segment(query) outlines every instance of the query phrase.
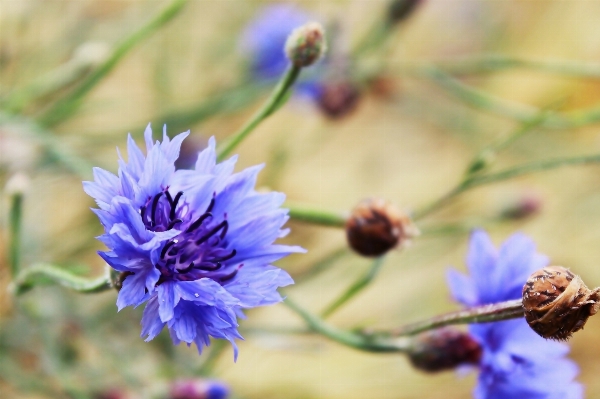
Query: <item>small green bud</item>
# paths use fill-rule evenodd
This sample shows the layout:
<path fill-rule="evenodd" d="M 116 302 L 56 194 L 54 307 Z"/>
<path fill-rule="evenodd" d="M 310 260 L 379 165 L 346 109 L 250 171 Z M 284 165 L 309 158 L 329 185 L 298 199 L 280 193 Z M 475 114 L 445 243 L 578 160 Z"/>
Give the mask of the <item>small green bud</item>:
<path fill-rule="evenodd" d="M 322 57 L 326 50 L 326 44 L 324 30 L 320 23 L 314 22 L 310 22 L 297 28 L 291 33 L 286 42 L 285 51 L 288 58 L 295 67 L 306 67 L 312 65 Z"/>

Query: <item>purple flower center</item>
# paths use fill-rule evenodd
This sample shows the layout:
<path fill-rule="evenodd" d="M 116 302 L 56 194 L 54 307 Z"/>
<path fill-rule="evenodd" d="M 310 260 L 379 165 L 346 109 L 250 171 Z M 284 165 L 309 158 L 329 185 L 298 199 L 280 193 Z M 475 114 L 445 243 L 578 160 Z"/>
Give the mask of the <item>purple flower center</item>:
<path fill-rule="evenodd" d="M 183 232 L 166 242 L 161 251 L 160 258 L 155 267 L 160 271 L 161 275 L 157 284 L 167 281 L 175 280 L 182 281 L 191 281 L 203 278 L 210 278 L 220 283 L 224 283 L 234 278 L 242 264 L 235 266 L 229 261 L 235 257 L 236 249 L 226 249 L 227 243 L 226 236 L 229 225 L 226 212 L 220 221 L 212 214 L 215 204 L 215 192 L 206 210 L 199 216 L 195 217 L 187 202 L 182 202 L 183 191 L 178 192 L 173 198 L 168 188 L 147 200 L 146 204 L 140 208 L 140 214 L 145 227 L 149 230 L 157 232 L 167 231 L 176 227 Z"/>

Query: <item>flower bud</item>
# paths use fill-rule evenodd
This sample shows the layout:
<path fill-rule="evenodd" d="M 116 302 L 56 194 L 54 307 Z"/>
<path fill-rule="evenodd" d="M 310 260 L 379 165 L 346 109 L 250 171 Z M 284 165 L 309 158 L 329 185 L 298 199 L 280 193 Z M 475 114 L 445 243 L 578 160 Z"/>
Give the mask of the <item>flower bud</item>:
<path fill-rule="evenodd" d="M 212 380 L 194 379 L 187 380 L 180 380 L 173 383 L 170 388 L 168 399 L 226 399 L 229 395 L 229 388 L 221 382 Z"/>
<path fill-rule="evenodd" d="M 285 51 L 288 58 L 295 67 L 306 67 L 312 65 L 322 57 L 326 50 L 326 42 L 323 27 L 318 22 L 310 22 L 295 29 L 288 38 L 285 45 Z"/>
<path fill-rule="evenodd" d="M 539 212 L 542 206 L 542 200 L 539 196 L 532 194 L 526 194 L 519 199 L 514 203 L 505 208 L 501 213 L 501 217 L 505 219 L 511 219 L 515 220 L 524 219 L 535 214 Z"/>
<path fill-rule="evenodd" d="M 560 266 L 550 266 L 532 273 L 523 288 L 523 306 L 525 310 L 525 319 L 536 333 L 545 338 L 559 340 L 567 340 L 575 332 L 583 328 L 589 316 L 596 314 L 600 307 L 600 287 L 593 290 L 588 289 L 579 276 L 575 275 L 565 268 Z"/>
<path fill-rule="evenodd" d="M 381 256 L 392 248 L 406 244 L 411 238 L 419 234 L 418 229 L 414 225 L 408 216 L 402 213 L 390 203 L 382 199 L 376 198 L 363 200 L 352 212 L 346 223 L 346 229 L 347 239 L 350 247 L 363 256 L 372 257 Z"/>
<path fill-rule="evenodd" d="M 455 368 L 460 365 L 469 364 L 478 364 L 481 357 L 482 351 L 481 346 L 467 333 L 454 328 L 447 327 L 430 331 L 420 334 L 414 338 L 413 345 L 408 353 L 410 361 L 414 367 L 427 372 L 437 372 Z"/>
<path fill-rule="evenodd" d="M 392 0 L 389 6 L 388 13 L 388 20 L 391 24 L 395 24 L 404 20 L 408 18 L 413 12 L 421 2 L 421 0 Z"/>
<path fill-rule="evenodd" d="M 338 119 L 352 112 L 356 107 L 360 98 L 360 93 L 356 86 L 350 82 L 346 81 L 325 83 L 321 88 L 321 91 L 318 100 L 319 109 L 328 117 L 332 119 Z"/>

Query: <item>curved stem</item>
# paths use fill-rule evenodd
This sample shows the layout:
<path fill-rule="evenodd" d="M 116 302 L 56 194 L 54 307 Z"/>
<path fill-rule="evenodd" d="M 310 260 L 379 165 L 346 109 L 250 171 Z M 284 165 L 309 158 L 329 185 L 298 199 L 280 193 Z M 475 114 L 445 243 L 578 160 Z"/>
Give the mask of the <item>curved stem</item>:
<path fill-rule="evenodd" d="M 62 268 L 58 266 L 50 264 L 38 263 L 24 269 L 20 272 L 12 283 L 11 290 L 15 295 L 19 295 L 27 291 L 36 285 L 36 277 L 44 277 L 56 282 L 65 287 L 83 293 L 94 293 L 112 289 L 108 273 L 98 278 L 90 279 L 74 275 Z"/>
<path fill-rule="evenodd" d="M 8 259 L 12 278 L 14 279 L 20 270 L 21 258 L 21 234 L 23 202 L 23 192 L 16 192 L 11 195 L 10 201 L 9 228 L 9 248 Z"/>
<path fill-rule="evenodd" d="M 176 16 L 187 2 L 187 0 L 173 0 L 153 18 L 140 28 L 134 32 L 116 47 L 110 56 L 95 70 L 88 75 L 79 86 L 63 99 L 58 101 L 46 112 L 39 118 L 39 122 L 44 126 L 54 126 L 70 116 L 79 107 L 84 96 L 112 71 L 112 70 L 126 54 L 144 39 L 159 29 Z"/>
<path fill-rule="evenodd" d="M 600 153 L 594 155 L 559 158 L 532 162 L 527 164 L 519 165 L 515 167 L 506 169 L 502 171 L 483 175 L 467 176 L 454 188 L 442 197 L 434 202 L 415 212 L 413 218 L 415 220 L 423 218 L 446 205 L 450 200 L 466 191 L 476 187 L 509 179 L 515 177 L 531 173 L 553 169 L 564 166 L 575 165 L 580 165 L 594 163 L 600 163 Z"/>
<path fill-rule="evenodd" d="M 346 217 L 339 213 L 312 208 L 304 205 L 290 204 L 285 204 L 283 205 L 289 209 L 289 215 L 291 219 L 298 221 L 330 227 L 344 227 L 346 222 Z"/>
<path fill-rule="evenodd" d="M 274 112 L 286 102 L 289 91 L 300 74 L 301 68 L 294 65 L 291 65 L 277 85 L 264 105 L 256 112 L 244 126 L 224 142 L 217 149 L 217 156 L 218 160 L 222 160 L 254 130 L 260 123 Z"/>
<path fill-rule="evenodd" d="M 520 299 L 480 306 L 438 316 L 419 322 L 403 326 L 390 332 L 390 336 L 405 336 L 414 335 L 425 331 L 444 327 L 450 325 L 492 322 L 524 317 L 524 312 L 521 299 Z"/>
<path fill-rule="evenodd" d="M 321 317 L 324 319 L 331 315 L 344 304 L 370 284 L 376 276 L 383 265 L 384 261 L 384 257 L 378 257 L 372 264 L 368 272 L 356 281 L 336 299 L 321 313 Z"/>
<path fill-rule="evenodd" d="M 349 331 L 342 330 L 325 323 L 323 320 L 307 311 L 287 297 L 284 302 L 289 308 L 302 317 L 309 327 L 316 332 L 329 338 L 341 344 L 361 350 L 372 352 L 405 352 L 410 348 L 411 342 L 410 338 L 404 337 L 387 337 L 371 336 Z"/>

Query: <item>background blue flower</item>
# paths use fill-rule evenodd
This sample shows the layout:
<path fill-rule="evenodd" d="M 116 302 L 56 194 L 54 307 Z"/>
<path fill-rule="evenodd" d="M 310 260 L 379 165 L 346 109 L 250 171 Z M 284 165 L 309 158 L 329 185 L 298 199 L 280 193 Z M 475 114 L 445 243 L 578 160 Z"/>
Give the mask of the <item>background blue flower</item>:
<path fill-rule="evenodd" d="M 483 349 L 478 382 L 473 395 L 478 399 L 522 398 L 558 399 L 563 398 L 574 399 L 583 397 L 583 387 L 574 380 L 579 371 L 575 363 L 565 357 L 568 352 L 568 346 L 560 343 L 543 339 L 533 332 L 524 319 L 518 319 L 499 322 L 469 325 L 469 330 L 473 337 L 480 342 Z M 487 234 L 481 230 L 477 230 L 472 233 L 467 260 L 467 264 L 470 274 L 466 275 L 454 270 L 448 271 L 448 282 L 454 298 L 466 306 L 472 306 L 521 298 L 523 286 L 530 274 L 548 264 L 548 258 L 536 252 L 535 243 L 525 235 L 518 233 L 507 239 L 497 251 Z"/>
<path fill-rule="evenodd" d="M 270 263 L 294 252 L 304 252 L 300 247 L 272 244 L 288 233 L 281 228 L 288 219 L 287 210 L 279 208 L 286 197 L 280 193 L 257 193 L 254 189 L 257 176 L 263 165 L 248 168 L 238 173 L 233 173 L 237 156 L 216 165 L 215 139 L 211 137 L 208 147 L 199 154 L 193 170 L 176 170 L 174 164 L 179 155 L 180 145 L 190 132 L 182 133 L 170 140 L 164 130 L 162 142 L 153 143 L 151 129 L 149 125 L 145 133 L 147 153 L 145 157 L 130 135 L 128 139 L 128 162 L 120 156 L 118 176 L 98 168 L 94 168 L 94 182 L 84 182 L 84 190 L 95 199 L 100 209 L 95 210 L 106 232 L 99 238 L 110 250 L 99 253 L 112 268 L 127 274 L 117 300 L 119 310 L 126 306 L 146 303 L 142 321 L 142 335 L 151 340 L 167 325 L 174 343 L 196 343 L 199 352 L 210 343 L 210 337 L 226 339 L 232 343 L 237 354 L 234 338 L 241 338 L 237 330 L 237 317 L 243 316 L 242 309 L 271 304 L 282 301 L 276 288 L 294 283 L 288 274 Z"/>
<path fill-rule="evenodd" d="M 281 77 L 290 63 L 285 54 L 284 49 L 287 38 L 294 29 L 308 22 L 316 20 L 311 15 L 292 5 L 286 4 L 273 4 L 264 8 L 246 28 L 243 33 L 242 48 L 250 56 L 250 71 L 252 76 L 259 80 L 275 80 Z M 313 67 L 302 73 L 300 80 L 296 85 L 296 92 L 314 99 L 320 94 L 320 85 Z"/>

